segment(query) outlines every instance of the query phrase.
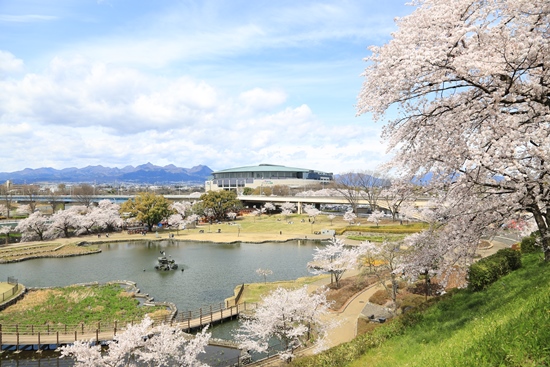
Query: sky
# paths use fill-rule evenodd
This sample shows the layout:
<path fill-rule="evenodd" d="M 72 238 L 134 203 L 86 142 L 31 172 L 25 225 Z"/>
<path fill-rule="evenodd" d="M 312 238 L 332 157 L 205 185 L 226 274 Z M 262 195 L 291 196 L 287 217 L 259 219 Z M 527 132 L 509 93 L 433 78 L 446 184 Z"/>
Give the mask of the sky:
<path fill-rule="evenodd" d="M 202 164 L 216 170 L 267 163 L 339 173 L 376 169 L 391 157 L 380 135 L 385 120 L 374 122 L 370 115 L 357 116 L 355 107 L 370 46 L 387 44 L 396 28 L 395 19 L 411 13 L 413 8 L 405 5 L 406 0 L 383 0 L 224 1 L 154 0 L 0 0 L 0 172 L 11 172 L 29 168 L 52 167 L 57 169 L 100 165 L 108 167 L 135 166 L 149 162 L 162 166 L 170 164 L 187 168 Z"/>

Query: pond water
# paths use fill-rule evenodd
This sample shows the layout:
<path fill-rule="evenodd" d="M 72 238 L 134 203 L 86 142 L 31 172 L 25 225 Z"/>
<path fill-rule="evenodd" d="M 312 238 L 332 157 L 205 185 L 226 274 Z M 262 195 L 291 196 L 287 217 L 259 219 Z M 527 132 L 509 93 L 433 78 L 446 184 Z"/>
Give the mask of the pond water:
<path fill-rule="evenodd" d="M 179 311 L 197 310 L 201 307 L 223 303 L 225 298 L 232 296 L 234 288 L 239 284 L 264 281 L 254 270 L 260 268 L 272 269 L 273 273 L 267 277 L 267 281 L 289 280 L 309 275 L 306 265 L 312 258 L 315 247 L 320 245 L 320 242 L 300 240 L 284 242 L 223 244 L 166 240 L 167 241 L 140 241 L 105 244 L 101 245 L 102 252 L 98 254 L 58 259 L 54 258 L 36 259 L 21 262 L 0 265 L 0 279 L 5 279 L 9 276 L 15 277 L 21 283 L 28 287 L 66 286 L 71 284 L 97 281 L 101 283 L 116 280 L 128 280 L 136 282 L 142 293 L 147 293 L 157 301 L 169 301 L 175 303 Z M 178 270 L 168 271 L 159 271 L 154 269 L 161 251 L 165 251 L 167 257 L 174 259 L 179 266 Z"/>
<path fill-rule="evenodd" d="M 322 244 L 318 241 L 299 240 L 284 242 L 223 244 L 167 240 L 165 241 L 140 241 L 105 244 L 101 245 L 102 252 L 98 254 L 58 259 L 54 258 L 36 259 L 20 262 L 0 265 L 0 280 L 12 276 L 27 287 L 45 287 L 60 286 L 97 281 L 101 283 L 116 280 L 128 280 L 136 282 L 142 293 L 147 293 L 158 301 L 169 301 L 175 303 L 179 311 L 197 310 L 201 307 L 223 303 L 225 298 L 231 297 L 236 286 L 243 283 L 262 282 L 263 278 L 257 275 L 255 270 L 259 268 L 270 269 L 274 274 L 267 276 L 268 281 L 290 280 L 309 275 L 306 265 L 312 258 L 315 247 Z M 46 366 L 68 367 L 74 365 L 71 360 L 59 360 L 55 353 L 50 357 L 46 353 L 39 357 L 24 352 L 16 358 L 10 354 L 0 358 L 0 366 L 16 366 L 23 367 Z M 232 339 L 232 333 L 238 324 L 236 320 L 217 325 L 210 330 L 215 338 Z M 219 366 L 230 364 L 237 357 L 229 354 L 238 352 L 226 349 L 221 351 L 209 350 L 205 358 L 209 358 L 208 363 L 214 365 L 211 359 L 223 360 Z M 180 266 L 176 271 L 160 271 L 153 269 L 162 251 Z"/>

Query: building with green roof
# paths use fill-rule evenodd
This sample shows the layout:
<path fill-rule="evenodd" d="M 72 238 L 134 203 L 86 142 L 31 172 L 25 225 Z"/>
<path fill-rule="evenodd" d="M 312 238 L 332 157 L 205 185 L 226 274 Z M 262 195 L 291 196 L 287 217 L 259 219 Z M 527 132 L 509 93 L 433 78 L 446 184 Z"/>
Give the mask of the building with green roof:
<path fill-rule="evenodd" d="M 258 187 L 266 187 L 278 185 L 285 185 L 293 188 L 297 188 L 313 184 L 332 182 L 334 174 L 315 170 L 268 164 L 261 164 L 256 166 L 247 166 L 228 169 L 212 172 L 212 177 L 205 184 L 205 191 L 232 190 L 240 191 L 246 187 L 254 189 Z"/>

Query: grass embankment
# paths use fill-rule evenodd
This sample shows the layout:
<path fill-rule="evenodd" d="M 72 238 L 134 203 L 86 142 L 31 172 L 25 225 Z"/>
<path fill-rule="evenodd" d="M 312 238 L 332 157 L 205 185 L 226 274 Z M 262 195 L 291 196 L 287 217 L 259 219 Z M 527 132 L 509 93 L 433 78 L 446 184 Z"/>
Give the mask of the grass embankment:
<path fill-rule="evenodd" d="M 33 291 L 29 292 L 25 297 L 14 305 L 10 306 L 0 313 L 0 324 L 37 325 L 53 325 L 62 324 L 71 325 L 83 323 L 90 324 L 101 322 L 140 320 L 147 314 L 154 313 L 159 316 L 166 312 L 164 307 L 141 307 L 138 300 L 134 298 L 134 294 L 126 291 L 119 285 L 96 285 L 92 286 L 72 286 Z"/>
<path fill-rule="evenodd" d="M 45 243 L 43 244 L 34 244 L 26 246 L 25 245 L 19 246 L 13 246 L 0 249 L 0 263 L 5 263 L 9 262 L 22 261 L 27 259 L 49 257 L 64 257 L 80 255 L 84 255 L 97 252 L 99 250 L 97 245 L 83 246 L 79 246 L 75 244 L 67 244 L 63 245 L 59 243 Z"/>
<path fill-rule="evenodd" d="M 330 275 L 317 275 L 319 276 L 306 277 L 302 277 L 295 280 L 287 281 L 282 281 L 262 283 L 256 283 L 246 284 L 242 295 L 240 299 L 240 303 L 244 302 L 249 303 L 256 303 L 262 301 L 262 296 L 266 295 L 280 287 L 291 290 L 300 288 L 307 285 L 328 277 Z M 237 293 L 241 287 L 240 285 L 235 288 L 235 293 Z"/>
<path fill-rule="evenodd" d="M 453 366 L 548 366 L 550 362 L 550 287 L 550 265 L 541 261 L 541 256 L 532 254 L 522 257 L 523 267 L 503 277 L 484 291 L 456 290 L 432 302 L 436 303 L 422 312 L 409 313 L 379 327 L 370 333 L 359 336 L 351 342 L 341 345 L 314 357 L 300 359 L 294 362 L 294 366 L 336 367 L 341 366 L 353 367 L 366 366 L 413 366 L 430 367 Z"/>
<path fill-rule="evenodd" d="M 360 233 L 364 232 L 369 233 L 402 234 L 410 234 L 415 233 L 427 228 L 428 226 L 426 223 L 418 222 L 406 224 L 400 224 L 396 222 L 390 221 L 382 221 L 378 226 L 374 225 L 370 226 L 364 225 L 355 225 L 351 226 L 347 225 L 343 227 L 337 229 L 337 234 L 342 234 L 346 232 Z"/>

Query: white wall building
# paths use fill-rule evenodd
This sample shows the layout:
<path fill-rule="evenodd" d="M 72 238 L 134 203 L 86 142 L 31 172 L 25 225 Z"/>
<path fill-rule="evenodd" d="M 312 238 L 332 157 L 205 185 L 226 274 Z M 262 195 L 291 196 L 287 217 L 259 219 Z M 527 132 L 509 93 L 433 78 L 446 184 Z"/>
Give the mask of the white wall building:
<path fill-rule="evenodd" d="M 232 190 L 240 191 L 246 187 L 254 189 L 260 187 L 271 187 L 277 185 L 284 185 L 293 188 L 298 188 L 313 184 L 332 182 L 334 174 L 315 170 L 298 168 L 267 164 L 261 164 L 257 166 L 251 166 L 241 167 L 212 172 L 212 178 L 205 182 L 205 191 Z"/>

